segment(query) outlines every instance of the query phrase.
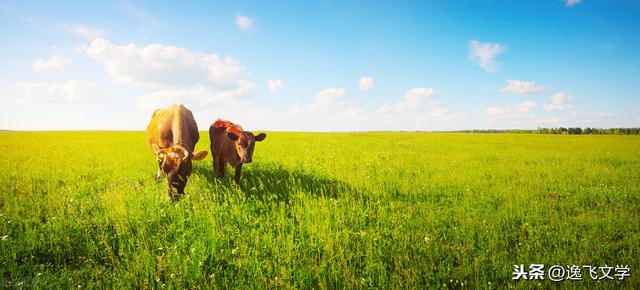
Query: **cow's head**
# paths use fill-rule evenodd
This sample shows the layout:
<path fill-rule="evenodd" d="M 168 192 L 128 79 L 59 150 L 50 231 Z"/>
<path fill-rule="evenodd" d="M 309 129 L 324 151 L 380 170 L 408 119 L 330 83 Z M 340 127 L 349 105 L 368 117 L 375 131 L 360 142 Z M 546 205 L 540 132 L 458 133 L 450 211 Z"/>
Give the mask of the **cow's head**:
<path fill-rule="evenodd" d="M 252 132 L 244 131 L 239 135 L 231 132 L 227 132 L 228 138 L 236 142 L 236 148 L 237 152 L 241 159 L 242 163 L 251 163 L 255 144 L 255 142 L 263 141 L 266 137 L 266 133 L 261 133 L 255 136 Z"/>
<path fill-rule="evenodd" d="M 156 151 L 156 155 L 159 167 L 167 178 L 169 189 L 170 195 L 172 188 L 175 188 L 179 194 L 183 194 L 188 178 L 192 171 L 192 160 L 203 160 L 207 155 L 207 151 L 199 151 L 192 154 L 184 147 L 180 145 L 176 145 L 165 148 L 160 148 L 154 144 L 152 148 Z"/>

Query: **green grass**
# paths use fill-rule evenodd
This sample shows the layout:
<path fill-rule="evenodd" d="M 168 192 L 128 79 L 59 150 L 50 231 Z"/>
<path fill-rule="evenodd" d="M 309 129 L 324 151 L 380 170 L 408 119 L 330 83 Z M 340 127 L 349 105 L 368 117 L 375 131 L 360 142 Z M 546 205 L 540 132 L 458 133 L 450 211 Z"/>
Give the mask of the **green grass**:
<path fill-rule="evenodd" d="M 594 136 L 422 133 L 269 133 L 265 142 L 257 144 L 253 163 L 244 167 L 241 185 L 212 177 L 211 158 L 196 162 L 183 199 L 173 204 L 166 195 L 166 182 L 155 182 L 156 162 L 147 148 L 143 132 L 1 132 L 0 137 L 0 237 L 0 287 L 71 288 L 230 288 L 284 287 L 289 288 L 427 288 L 441 287 L 500 288 L 510 287 L 640 288 L 640 136 Z M 583 269 L 583 281 L 512 281 L 513 264 L 606 265 L 630 265 L 632 277 L 622 280 L 593 282 Z M 197 147 L 208 150 L 208 135 L 203 133 Z"/>

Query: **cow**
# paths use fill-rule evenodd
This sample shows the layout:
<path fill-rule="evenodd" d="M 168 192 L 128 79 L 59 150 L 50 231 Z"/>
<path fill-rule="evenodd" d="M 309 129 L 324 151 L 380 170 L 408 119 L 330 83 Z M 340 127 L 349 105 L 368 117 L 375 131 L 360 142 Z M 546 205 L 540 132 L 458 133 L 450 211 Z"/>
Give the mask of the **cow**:
<path fill-rule="evenodd" d="M 199 139 L 199 134 L 197 126 L 191 111 L 182 105 L 172 105 L 167 108 L 155 110 L 147 129 L 147 140 L 149 147 L 156 158 L 158 163 L 158 172 L 155 180 L 160 180 L 161 175 L 165 175 L 167 179 L 168 189 L 167 193 L 172 200 L 176 200 L 180 196 L 184 194 L 184 189 L 188 179 L 192 171 L 192 160 L 203 160 L 207 155 L 207 151 L 202 151 L 194 152 L 195 146 Z M 178 195 L 174 195 L 174 189 L 177 190 Z"/>
<path fill-rule="evenodd" d="M 209 130 L 211 145 L 210 149 L 213 159 L 213 164 L 214 172 L 220 177 L 225 177 L 226 165 L 229 164 L 235 169 L 235 182 L 239 184 L 242 166 L 245 163 L 251 163 L 255 142 L 263 141 L 266 137 L 266 133 L 262 133 L 255 135 L 251 132 L 242 130 L 242 127 L 227 120 L 218 119 L 210 126 Z"/>

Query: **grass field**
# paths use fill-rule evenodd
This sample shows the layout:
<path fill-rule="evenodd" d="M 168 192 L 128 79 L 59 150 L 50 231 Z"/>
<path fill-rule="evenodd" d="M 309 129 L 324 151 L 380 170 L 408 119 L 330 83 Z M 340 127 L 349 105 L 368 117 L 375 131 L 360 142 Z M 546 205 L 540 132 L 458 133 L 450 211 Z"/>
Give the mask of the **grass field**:
<path fill-rule="evenodd" d="M 511 287 L 640 288 L 640 136 L 596 136 L 418 133 L 269 133 L 265 141 L 257 145 L 253 163 L 244 167 L 241 185 L 212 177 L 211 158 L 196 162 L 183 199 L 173 204 L 166 195 L 166 182 L 155 182 L 156 162 L 147 148 L 143 132 L 1 132 L 0 145 L 3 153 L 0 159 L 0 258 L 2 287 L 71 288 L 229 288 L 283 287 L 288 288 L 428 288 L 439 287 L 500 288 Z M 582 281 L 512 281 L 513 265 L 534 263 L 549 265 L 630 265 L 631 278 L 594 282 L 585 271 Z M 208 134 L 202 132 L 197 148 L 209 150 Z"/>

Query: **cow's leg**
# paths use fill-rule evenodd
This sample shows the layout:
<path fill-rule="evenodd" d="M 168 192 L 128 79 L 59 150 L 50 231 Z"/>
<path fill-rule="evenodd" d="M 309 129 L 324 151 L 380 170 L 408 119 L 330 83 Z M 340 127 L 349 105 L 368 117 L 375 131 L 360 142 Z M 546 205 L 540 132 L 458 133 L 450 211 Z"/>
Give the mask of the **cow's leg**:
<path fill-rule="evenodd" d="M 172 201 L 176 201 L 176 195 L 175 191 L 171 186 L 170 184 L 167 191 L 168 198 L 169 197 Z"/>
<path fill-rule="evenodd" d="M 158 161 L 158 169 L 156 177 L 156 181 L 159 181 L 162 176 L 162 169 L 161 171 L 162 162 Z"/>
<path fill-rule="evenodd" d="M 236 183 L 239 184 L 241 173 L 242 163 L 239 163 L 239 164 L 235 166 L 235 176 L 234 178 Z"/>
<path fill-rule="evenodd" d="M 225 166 L 226 168 L 226 163 L 222 160 L 219 159 L 217 162 L 216 166 L 216 170 L 218 175 L 218 177 L 222 178 L 225 177 L 226 173 Z"/>
<path fill-rule="evenodd" d="M 214 176 L 215 177 L 219 175 L 218 164 L 217 164 L 218 162 L 216 154 L 214 154 L 214 149 L 212 146 L 211 151 L 212 156 L 213 162 L 212 160 L 212 165 Z"/>

